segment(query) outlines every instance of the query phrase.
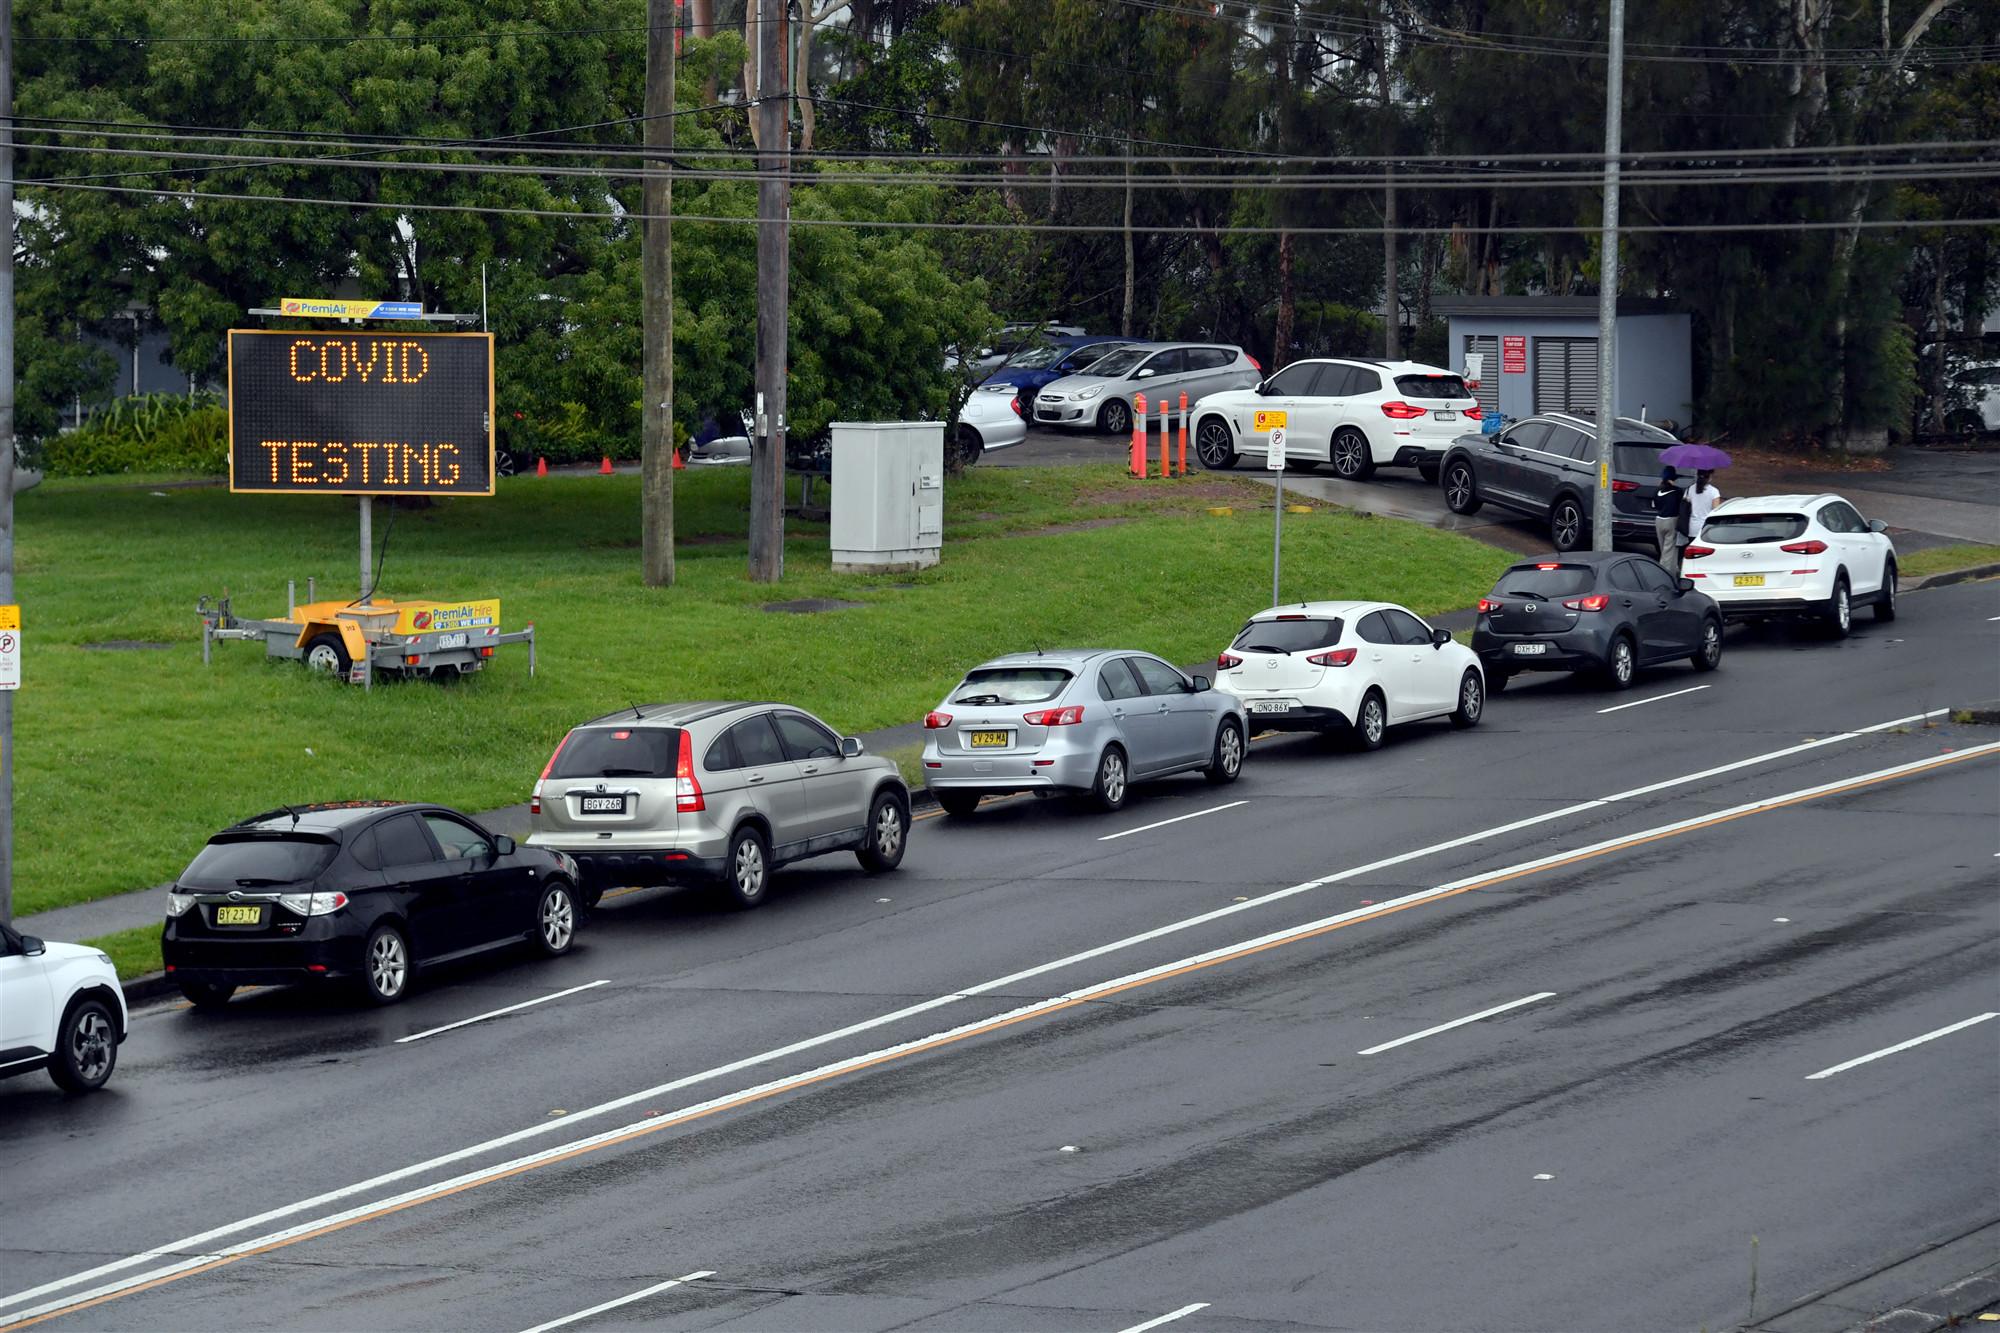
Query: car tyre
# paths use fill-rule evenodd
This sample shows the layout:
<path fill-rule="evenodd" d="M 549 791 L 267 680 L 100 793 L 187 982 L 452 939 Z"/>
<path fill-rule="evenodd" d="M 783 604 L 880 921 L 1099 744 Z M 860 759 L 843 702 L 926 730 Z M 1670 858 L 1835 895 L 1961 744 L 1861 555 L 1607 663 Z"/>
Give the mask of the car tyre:
<path fill-rule="evenodd" d="M 66 1092 L 78 1094 L 94 1091 L 105 1083 L 115 1067 L 118 1042 L 115 1017 L 104 1000 L 85 996 L 72 1003 L 58 1027 L 56 1047 L 48 1066 L 51 1079 Z"/>
<path fill-rule="evenodd" d="M 1614 637 L 1603 668 L 1603 675 L 1606 682 L 1612 689 L 1622 690 L 1630 687 L 1636 678 L 1637 665 L 1635 648 L 1632 639 L 1622 632 Z"/>
<path fill-rule="evenodd" d="M 603 898 L 605 890 L 602 884 L 590 884 L 579 889 L 579 901 L 582 908 L 586 911 L 591 911 L 597 908 Z"/>
<path fill-rule="evenodd" d="M 1434 461 L 1424 461 L 1418 463 L 1417 467 L 1420 478 L 1426 484 L 1437 484 L 1440 476 L 1440 465 Z"/>
<path fill-rule="evenodd" d="M 234 985 L 187 980 L 179 980 L 176 985 L 183 997 L 197 1010 L 210 1011 L 225 1008 L 236 989 Z"/>
<path fill-rule="evenodd" d="M 1098 416 L 1098 432 L 1116 436 L 1129 435 L 1132 429 L 1132 409 L 1123 399 L 1114 397 L 1105 403 Z"/>
<path fill-rule="evenodd" d="M 1386 703 L 1379 689 L 1371 688 L 1364 696 L 1358 709 L 1352 732 L 1353 745 L 1358 751 L 1371 752 L 1380 749 L 1386 736 Z"/>
<path fill-rule="evenodd" d="M 958 789 L 937 790 L 934 794 L 940 807 L 946 815 L 954 817 L 964 817 L 972 815 L 976 810 L 980 802 L 982 793 Z"/>
<path fill-rule="evenodd" d="M 535 921 L 535 941 L 539 950 L 548 957 L 559 957 L 568 952 L 574 942 L 578 904 L 571 886 L 565 881 L 558 880 L 550 883 L 544 890 L 538 904 Z"/>
<path fill-rule="evenodd" d="M 1695 670 L 1705 672 L 1713 671 L 1719 666 L 1723 651 L 1723 636 L 1722 625 L 1716 617 L 1704 618 L 1699 645 L 1692 658 L 1692 664 Z"/>
<path fill-rule="evenodd" d="M 341 637 L 334 633 L 323 633 L 315 636 L 307 642 L 302 656 L 306 666 L 316 671 L 327 671 L 344 678 L 352 667 L 352 660 Z"/>
<path fill-rule="evenodd" d="M 1464 515 L 1474 514 L 1483 506 L 1474 470 L 1470 462 L 1460 459 L 1450 464 L 1443 474 L 1442 482 L 1446 506 L 1454 513 Z"/>
<path fill-rule="evenodd" d="M 865 829 L 866 843 L 856 851 L 857 859 L 864 870 L 875 874 L 895 870 L 902 860 L 908 841 L 910 818 L 905 805 L 892 792 L 884 792 L 877 795 L 871 805 Z"/>
<path fill-rule="evenodd" d="M 1104 812 L 1115 812 L 1123 808 L 1129 794 L 1129 776 L 1125 752 L 1114 744 L 1106 748 L 1101 755 L 1090 792 L 1093 802 Z"/>
<path fill-rule="evenodd" d="M 1237 466 L 1239 456 L 1235 448 L 1233 435 L 1226 423 L 1220 417 L 1210 416 L 1202 419 L 1196 430 L 1195 449 L 1197 459 L 1205 470 L 1227 470 Z"/>
<path fill-rule="evenodd" d="M 1552 506 L 1549 517 L 1551 540 L 1555 550 L 1563 554 L 1579 550 L 1586 538 L 1586 521 L 1580 500 L 1571 495 L 1565 495 L 1558 498 Z"/>
<path fill-rule="evenodd" d="M 748 910 L 761 905 L 767 894 L 770 872 L 768 845 L 763 835 L 753 826 L 746 825 L 737 829 L 730 841 L 725 860 L 723 887 L 732 906 L 740 910 Z"/>
<path fill-rule="evenodd" d="M 1359 430 L 1349 427 L 1336 432 L 1329 446 L 1329 460 L 1336 475 L 1345 481 L 1365 481 L 1372 475 L 1374 464 L 1367 439 Z"/>
<path fill-rule="evenodd" d="M 1882 587 L 1873 608 L 1873 616 L 1876 621 L 1885 623 L 1895 621 L 1897 614 L 1897 568 L 1893 559 L 1886 562 Z"/>
<path fill-rule="evenodd" d="M 392 924 L 381 924 L 371 930 L 364 945 L 361 981 L 364 995 L 372 1004 L 385 1005 L 397 1002 L 407 994 L 413 969 L 409 941 L 402 931 Z"/>
<path fill-rule="evenodd" d="M 517 475 L 520 469 L 520 458 L 510 450 L 500 449 L 495 452 L 495 472 L 502 477 L 511 477 Z"/>
<path fill-rule="evenodd" d="M 1831 595 L 1822 613 L 1827 633 L 1834 639 L 1844 639 L 1849 636 L 1852 626 L 1852 610 L 1850 589 L 1846 574 L 1837 575 Z"/>
<path fill-rule="evenodd" d="M 981 458 L 984 451 L 984 441 L 977 429 L 968 425 L 960 424 L 953 433 L 947 453 L 947 462 L 954 471 L 961 471 Z"/>
<path fill-rule="evenodd" d="M 1209 782 L 1219 785 L 1234 783 L 1240 774 L 1245 751 L 1243 730 L 1233 718 L 1227 718 L 1218 727 L 1209 766 L 1203 772 Z"/>
<path fill-rule="evenodd" d="M 1483 714 L 1486 690 L 1479 671 L 1469 668 L 1462 675 L 1458 696 L 1458 705 L 1449 717 L 1453 728 L 1466 729 L 1477 725 Z"/>

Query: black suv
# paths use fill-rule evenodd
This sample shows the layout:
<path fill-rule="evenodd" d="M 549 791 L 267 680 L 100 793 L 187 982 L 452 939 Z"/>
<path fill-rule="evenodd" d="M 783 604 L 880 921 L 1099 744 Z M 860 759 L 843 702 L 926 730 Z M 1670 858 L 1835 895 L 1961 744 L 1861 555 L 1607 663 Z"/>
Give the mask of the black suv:
<path fill-rule="evenodd" d="M 1470 515 L 1487 503 L 1548 522 L 1551 541 L 1558 553 L 1589 547 L 1595 473 L 1596 425 L 1591 417 L 1562 413 L 1547 413 L 1518 420 L 1496 435 L 1464 435 L 1446 449 L 1438 475 L 1447 505 L 1455 513 Z M 1661 475 L 1660 451 L 1678 442 L 1669 432 L 1635 419 L 1617 417 L 1612 480 L 1614 538 L 1639 539 L 1651 546 L 1655 533 L 1650 497 Z"/>

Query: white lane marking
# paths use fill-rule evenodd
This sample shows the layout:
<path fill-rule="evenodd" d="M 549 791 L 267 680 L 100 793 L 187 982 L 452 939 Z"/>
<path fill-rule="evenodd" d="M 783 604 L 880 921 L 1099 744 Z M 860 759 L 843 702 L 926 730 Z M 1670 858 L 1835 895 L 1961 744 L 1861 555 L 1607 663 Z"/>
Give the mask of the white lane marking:
<path fill-rule="evenodd" d="M 1303 893 L 1609 805 L 1943 715 L 1949 710 L 1937 709 L 1786 747 L 1606 797 L 1593 799 L 1398 854 L 1183 919 L 953 992 L 584 1108 L 558 1120 L 544 1121 L 261 1213 L 0 1298 L 1 1310 L 144 1263 L 207 1252 L 210 1242 L 548 1134 L 578 1121 L 608 1114 L 697 1084 L 709 1082 L 900 1022 L 917 1015 L 1209 923 Z M 1381 903 L 1361 911 L 1380 911 Z"/>
<path fill-rule="evenodd" d="M 2000 1012 L 1986 1012 L 1905 1041 L 1855 1058 L 1806 1076 L 1809 1081 L 1823 1079 L 1855 1067 L 1911 1048 L 2000 1016 Z"/>
<path fill-rule="evenodd" d="M 1541 992 L 1524 997 L 1359 1051 L 1359 1055 L 1372 1055 L 1435 1035 L 1536 1002 L 1555 997 L 1555 992 Z"/>
<path fill-rule="evenodd" d="M 1188 1315 L 1209 1307 L 1208 1302 L 1195 1302 L 1171 1312 L 1122 1330 L 1122 1333 L 1140 1333 L 1180 1319 Z"/>
<path fill-rule="evenodd" d="M 1627 709 L 1682 696 L 1711 688 L 1706 685 L 1699 685 L 1672 692 L 1596 710 L 1599 715 L 1613 713 Z"/>
<path fill-rule="evenodd" d="M 1159 828 L 1248 804 L 1246 799 L 1164 820 L 1100 837 L 1098 841 L 1102 842 L 1114 840 Z"/>
<path fill-rule="evenodd" d="M 636 1302 L 664 1291 L 714 1275 L 713 1270 L 703 1270 L 672 1279 L 624 1296 L 530 1328 L 523 1333 L 544 1333 L 582 1320 L 603 1312 Z"/>
<path fill-rule="evenodd" d="M 531 1007 L 608 984 L 609 979 L 600 979 L 585 984 L 447 1024 L 397 1039 L 395 1044 L 405 1044 Z"/>

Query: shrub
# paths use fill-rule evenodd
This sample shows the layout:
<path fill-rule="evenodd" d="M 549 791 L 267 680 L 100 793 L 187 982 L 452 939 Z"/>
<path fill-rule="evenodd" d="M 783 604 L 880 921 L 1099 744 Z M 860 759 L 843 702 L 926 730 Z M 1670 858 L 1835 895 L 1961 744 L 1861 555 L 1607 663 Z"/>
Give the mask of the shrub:
<path fill-rule="evenodd" d="M 134 472 L 171 471 L 219 475 L 227 470 L 228 415 L 215 395 L 148 394 L 123 398 L 91 416 L 80 428 L 46 440 L 44 455 L 47 471 L 54 476 L 90 476 Z"/>

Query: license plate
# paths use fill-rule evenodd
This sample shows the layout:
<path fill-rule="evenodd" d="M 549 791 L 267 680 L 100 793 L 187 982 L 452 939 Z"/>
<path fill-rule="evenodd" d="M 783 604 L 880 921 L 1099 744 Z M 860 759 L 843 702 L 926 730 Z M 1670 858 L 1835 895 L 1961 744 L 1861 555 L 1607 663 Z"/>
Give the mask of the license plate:
<path fill-rule="evenodd" d="M 468 642 L 468 635 L 464 633 L 449 633 L 438 636 L 437 645 L 439 649 L 464 648 Z"/>
<path fill-rule="evenodd" d="M 1457 418 L 1457 412 L 1450 410 L 1438 410 L 1433 413 L 1434 420 L 1444 422 L 1455 421 Z"/>
<path fill-rule="evenodd" d="M 586 795 L 581 798 L 581 813 L 606 813 L 623 814 L 626 808 L 626 799 L 624 795 Z"/>
<path fill-rule="evenodd" d="M 973 731 L 966 734 L 968 745 L 973 748 L 1005 747 L 1008 743 L 1008 733 L 1004 731 Z"/>
<path fill-rule="evenodd" d="M 1544 643 L 1517 643 L 1512 646 L 1512 652 L 1517 655 L 1538 655 L 1547 653 L 1549 646 Z"/>
<path fill-rule="evenodd" d="M 1256 700 L 1249 703 L 1249 711 L 1253 713 L 1285 713 L 1291 711 L 1294 702 L 1287 700 Z"/>
<path fill-rule="evenodd" d="M 215 908 L 215 924 L 220 925 L 260 925 L 263 907 L 255 905 L 223 905 Z"/>
<path fill-rule="evenodd" d="M 1741 574 L 1734 576 L 1734 587 L 1760 587 L 1765 586 L 1766 576 L 1761 574 Z"/>

